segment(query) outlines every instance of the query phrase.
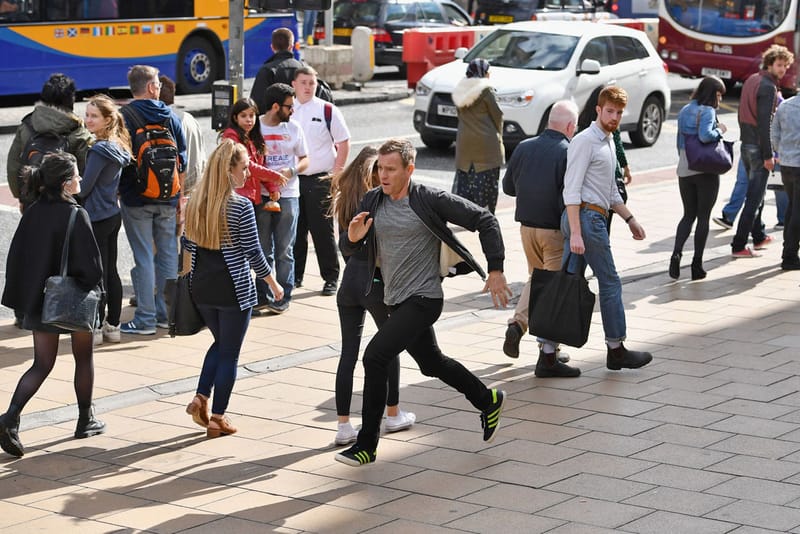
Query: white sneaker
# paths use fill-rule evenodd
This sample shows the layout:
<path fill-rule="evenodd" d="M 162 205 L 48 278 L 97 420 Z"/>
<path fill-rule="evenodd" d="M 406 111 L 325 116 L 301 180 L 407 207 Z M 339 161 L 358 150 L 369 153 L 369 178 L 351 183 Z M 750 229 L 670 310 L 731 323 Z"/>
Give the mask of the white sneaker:
<path fill-rule="evenodd" d="M 102 340 L 113 343 L 120 343 L 121 339 L 120 326 L 113 326 L 108 323 L 104 321 L 101 329 L 102 335 Z"/>
<path fill-rule="evenodd" d="M 103 344 L 103 334 L 101 329 L 97 328 L 93 331 L 93 346 L 98 346 Z"/>
<path fill-rule="evenodd" d="M 409 429 L 416 422 L 416 415 L 411 412 L 405 412 L 400 410 L 397 416 L 387 416 L 385 428 L 387 433 L 397 432 Z"/>
<path fill-rule="evenodd" d="M 335 437 L 335 445 L 346 445 L 352 443 L 356 441 L 358 433 L 352 426 L 350 422 L 338 424 L 338 428 L 337 433 Z"/>

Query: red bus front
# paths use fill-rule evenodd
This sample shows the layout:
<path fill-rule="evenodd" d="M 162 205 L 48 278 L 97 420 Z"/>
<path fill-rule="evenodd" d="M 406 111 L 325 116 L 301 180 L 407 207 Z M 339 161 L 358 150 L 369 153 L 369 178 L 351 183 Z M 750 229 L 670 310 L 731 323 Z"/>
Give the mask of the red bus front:
<path fill-rule="evenodd" d="M 798 46 L 798 0 L 790 0 L 783 2 L 772 0 L 741 0 L 710 2 L 705 3 L 700 0 L 659 0 L 659 36 L 658 51 L 671 72 L 684 76 L 695 77 L 709 75 L 719 76 L 729 85 L 745 79 L 760 68 L 761 54 L 772 44 L 784 45 L 797 56 Z M 781 87 L 792 94 L 797 90 L 797 60 L 781 81 Z"/>

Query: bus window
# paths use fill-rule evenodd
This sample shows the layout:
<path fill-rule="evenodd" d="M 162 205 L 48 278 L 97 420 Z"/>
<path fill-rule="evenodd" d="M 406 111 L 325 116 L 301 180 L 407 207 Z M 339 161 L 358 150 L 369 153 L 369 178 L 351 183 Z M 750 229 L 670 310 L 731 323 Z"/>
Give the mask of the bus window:
<path fill-rule="evenodd" d="M 782 0 L 738 0 L 730 2 L 705 2 L 698 0 L 665 0 L 665 5 L 667 12 L 674 21 L 687 28 L 709 34 L 733 37 L 750 37 L 754 35 L 771 32 L 781 24 L 788 14 L 790 3 Z"/>

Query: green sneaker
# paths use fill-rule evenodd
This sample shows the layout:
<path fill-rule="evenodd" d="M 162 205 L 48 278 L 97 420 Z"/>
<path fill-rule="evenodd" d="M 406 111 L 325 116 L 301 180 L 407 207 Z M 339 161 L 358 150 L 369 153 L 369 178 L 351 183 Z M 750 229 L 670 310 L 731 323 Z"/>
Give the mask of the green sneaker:
<path fill-rule="evenodd" d="M 370 452 L 362 448 L 357 444 L 356 444 L 344 451 L 337 454 L 336 453 L 335 460 L 350 466 L 357 467 L 375 462 L 376 458 L 376 452 Z"/>
<path fill-rule="evenodd" d="M 492 442 L 499 427 L 499 421 L 506 395 L 503 390 L 493 389 L 491 390 L 492 400 L 488 407 L 482 411 L 480 418 L 482 427 L 484 431 L 483 441 L 488 442 Z"/>

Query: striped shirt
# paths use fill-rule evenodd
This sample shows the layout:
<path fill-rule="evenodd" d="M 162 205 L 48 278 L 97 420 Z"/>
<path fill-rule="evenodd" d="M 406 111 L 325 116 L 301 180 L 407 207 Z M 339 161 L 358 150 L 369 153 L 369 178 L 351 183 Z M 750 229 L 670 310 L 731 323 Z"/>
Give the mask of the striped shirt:
<path fill-rule="evenodd" d="M 255 285 L 251 272 L 251 267 L 260 279 L 270 275 L 271 269 L 265 258 L 258 239 L 254 210 L 251 201 L 233 192 L 226 207 L 228 231 L 230 239 L 222 245 L 221 250 L 233 282 L 237 300 L 242 310 L 255 306 L 257 302 Z M 182 241 L 186 250 L 192 254 L 192 272 L 195 271 L 195 253 L 197 245 L 184 236 Z"/>

